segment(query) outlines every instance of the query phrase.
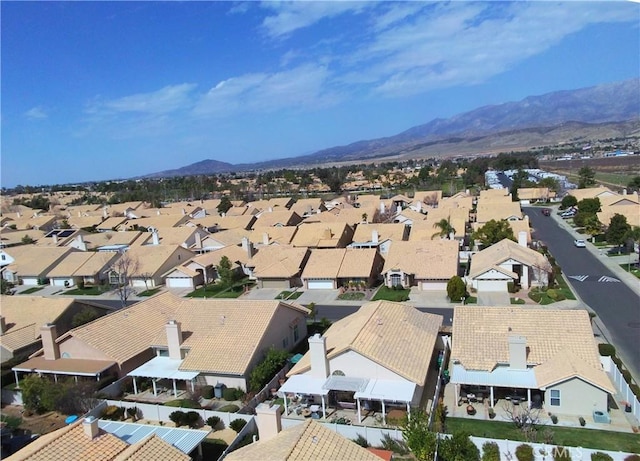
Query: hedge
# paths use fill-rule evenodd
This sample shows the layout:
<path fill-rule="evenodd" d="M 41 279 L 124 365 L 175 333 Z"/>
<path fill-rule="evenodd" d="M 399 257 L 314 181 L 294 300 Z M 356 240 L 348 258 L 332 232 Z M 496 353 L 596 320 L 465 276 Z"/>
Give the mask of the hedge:
<path fill-rule="evenodd" d="M 224 412 L 228 412 L 233 413 L 239 411 L 239 407 L 237 405 L 233 404 L 229 404 L 215 410 L 217 411 Z"/>
<path fill-rule="evenodd" d="M 520 444 L 516 449 L 516 457 L 518 461 L 534 461 L 534 452 L 532 446 L 527 444 Z"/>
<path fill-rule="evenodd" d="M 170 401 L 164 403 L 164 406 L 175 407 L 188 408 L 197 409 L 201 409 L 201 407 L 200 403 L 190 399 L 179 399 Z"/>
<path fill-rule="evenodd" d="M 613 345 L 605 343 L 603 343 L 598 345 L 599 354 L 602 356 L 615 356 L 616 352 L 616 348 Z"/>

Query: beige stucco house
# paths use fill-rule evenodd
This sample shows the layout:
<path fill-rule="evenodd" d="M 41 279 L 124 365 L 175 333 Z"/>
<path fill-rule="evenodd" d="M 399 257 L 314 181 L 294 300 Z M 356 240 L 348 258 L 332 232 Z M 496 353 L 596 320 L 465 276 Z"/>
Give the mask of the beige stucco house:
<path fill-rule="evenodd" d="M 384 261 L 376 249 L 334 248 L 336 249 L 316 249 L 311 251 L 311 255 L 302 273 L 302 281 L 306 289 L 335 289 L 356 284 L 370 287 L 375 284 L 383 267 Z"/>
<path fill-rule="evenodd" d="M 311 252 L 308 248 L 299 248 L 277 245 L 261 246 L 257 253 L 251 260 L 247 262 L 247 266 L 250 271 L 250 278 L 255 279 L 258 287 L 263 288 L 282 288 L 284 289 L 302 286 L 301 274 L 307 263 Z"/>

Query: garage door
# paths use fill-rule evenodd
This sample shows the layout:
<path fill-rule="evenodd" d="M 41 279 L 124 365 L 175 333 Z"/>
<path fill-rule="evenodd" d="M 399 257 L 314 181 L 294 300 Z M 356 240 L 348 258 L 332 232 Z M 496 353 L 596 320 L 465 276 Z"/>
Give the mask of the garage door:
<path fill-rule="evenodd" d="M 478 291 L 502 291 L 507 292 L 507 280 L 478 280 Z"/>
<path fill-rule="evenodd" d="M 167 278 L 166 283 L 169 288 L 193 288 L 192 278 Z"/>
<path fill-rule="evenodd" d="M 73 280 L 67 279 L 54 279 L 53 282 L 53 286 L 61 287 L 65 287 L 65 281 L 67 284 L 66 286 L 70 286 L 73 285 Z"/>
<path fill-rule="evenodd" d="M 308 289 L 332 289 L 334 288 L 333 281 L 329 280 L 319 280 L 313 281 L 315 280 L 309 280 L 308 283 Z"/>
<path fill-rule="evenodd" d="M 447 282 L 422 282 L 421 290 L 425 291 L 446 291 L 447 287 Z"/>
<path fill-rule="evenodd" d="M 263 280 L 261 281 L 263 289 L 264 288 L 290 288 L 291 286 L 289 279 L 271 279 L 267 280 Z"/>

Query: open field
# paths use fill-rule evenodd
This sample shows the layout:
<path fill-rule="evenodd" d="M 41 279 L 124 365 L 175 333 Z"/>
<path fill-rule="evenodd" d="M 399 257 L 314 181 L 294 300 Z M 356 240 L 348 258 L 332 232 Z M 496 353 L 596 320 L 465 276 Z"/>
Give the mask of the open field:
<path fill-rule="evenodd" d="M 565 175 L 574 182 L 577 182 L 578 176 L 578 172 L 582 167 L 587 166 L 596 171 L 596 180 L 606 186 L 617 188 L 624 187 L 628 184 L 633 177 L 638 175 L 640 168 L 640 155 L 633 155 L 635 156 L 598 158 L 590 159 L 577 159 L 558 161 L 543 161 L 539 162 L 540 168 L 556 173 Z"/>

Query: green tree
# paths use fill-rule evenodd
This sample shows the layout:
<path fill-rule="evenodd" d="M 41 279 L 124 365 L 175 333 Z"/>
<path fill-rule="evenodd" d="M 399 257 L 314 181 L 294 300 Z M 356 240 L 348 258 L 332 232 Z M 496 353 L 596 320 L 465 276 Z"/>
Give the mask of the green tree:
<path fill-rule="evenodd" d="M 520 169 L 512 176 L 512 182 L 511 191 L 512 201 L 519 201 L 518 194 L 518 189 L 523 188 L 524 183 L 528 178 L 528 173 L 521 169 Z"/>
<path fill-rule="evenodd" d="M 14 288 L 14 284 L 8 281 L 3 278 L 0 278 L 0 294 L 6 295 L 10 294 L 13 288 Z"/>
<path fill-rule="evenodd" d="M 86 307 L 72 317 L 71 324 L 73 328 L 83 325 L 92 321 L 100 317 L 100 313 L 96 309 L 92 307 Z"/>
<path fill-rule="evenodd" d="M 403 438 L 418 461 L 433 461 L 436 452 L 437 444 L 437 434 L 429 430 L 428 423 L 428 415 L 422 410 L 416 410 L 411 413 L 411 418 L 405 420 L 402 429 Z"/>
<path fill-rule="evenodd" d="M 484 246 L 487 247 L 496 243 L 506 238 L 516 241 L 512 228 L 506 220 L 490 220 L 472 234 L 473 239 L 481 241 Z"/>
<path fill-rule="evenodd" d="M 627 232 L 625 236 L 625 240 L 630 247 L 632 250 L 635 244 L 640 244 L 640 227 L 638 226 L 632 226 Z"/>
<path fill-rule="evenodd" d="M 433 227 L 439 229 L 439 232 L 437 232 L 432 235 L 432 239 L 437 236 L 440 236 L 441 238 L 445 238 L 449 239 L 456 231 L 451 224 L 449 218 L 443 218 L 434 224 Z"/>
<path fill-rule="evenodd" d="M 311 302 L 306 306 L 309 310 L 309 318 L 313 321 L 311 322 L 315 323 L 317 314 L 316 304 L 315 302 Z"/>
<path fill-rule="evenodd" d="M 559 182 L 556 178 L 550 177 L 547 177 L 543 178 L 537 183 L 538 187 L 545 187 L 554 192 L 557 193 L 560 191 L 561 187 Z"/>
<path fill-rule="evenodd" d="M 567 195 L 562 199 L 560 209 L 564 209 L 575 206 L 579 203 L 578 202 L 576 197 L 572 195 Z"/>
<path fill-rule="evenodd" d="M 632 227 L 628 224 L 626 216 L 622 215 L 616 213 L 611 219 L 606 232 L 605 237 L 607 242 L 611 244 L 615 245 L 619 247 L 626 241 L 626 237 L 631 228 Z"/>
<path fill-rule="evenodd" d="M 466 286 L 462 278 L 456 275 L 449 280 L 447 284 L 447 292 L 449 299 L 453 302 L 460 301 L 462 297 L 466 295 Z"/>
<path fill-rule="evenodd" d="M 469 435 L 463 432 L 456 432 L 450 438 L 445 438 L 441 441 L 438 453 L 443 461 L 480 461 L 480 454 L 479 450 L 469 437 Z"/>
<path fill-rule="evenodd" d="M 263 361 L 258 364 L 251 373 L 249 381 L 250 389 L 255 392 L 260 391 L 275 375 L 278 371 L 284 367 L 289 356 L 288 352 L 283 350 L 278 350 L 272 347 L 266 353 Z"/>
<path fill-rule="evenodd" d="M 592 187 L 596 184 L 595 177 L 595 171 L 591 168 L 587 166 L 583 166 L 578 172 L 579 179 L 578 186 L 580 189 Z"/>
<path fill-rule="evenodd" d="M 31 244 L 32 244 L 36 241 L 27 234 L 23 236 L 21 240 L 22 244 L 26 244 L 24 245 Z"/>
<path fill-rule="evenodd" d="M 595 214 L 588 214 L 583 221 L 584 229 L 586 233 L 593 237 L 602 233 L 603 226 L 600 222 Z"/>
<path fill-rule="evenodd" d="M 578 211 L 586 213 L 592 213 L 594 214 L 601 211 L 601 204 L 599 198 L 589 198 L 581 200 L 577 203 Z"/>
<path fill-rule="evenodd" d="M 631 180 L 627 185 L 627 188 L 629 192 L 638 192 L 640 189 L 640 176 L 634 176 Z"/>
<path fill-rule="evenodd" d="M 232 269 L 232 264 L 227 256 L 223 256 L 220 261 L 217 267 L 218 277 L 219 275 L 220 283 L 224 286 L 231 286 L 234 280 L 234 272 Z"/>
<path fill-rule="evenodd" d="M 220 202 L 217 207 L 217 211 L 221 214 L 223 214 L 227 212 L 233 205 L 230 200 L 228 196 L 227 197 L 226 195 L 221 198 Z"/>

